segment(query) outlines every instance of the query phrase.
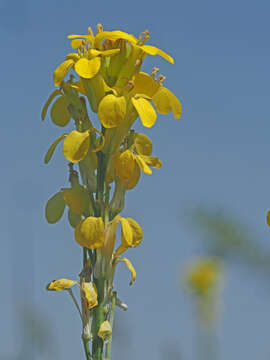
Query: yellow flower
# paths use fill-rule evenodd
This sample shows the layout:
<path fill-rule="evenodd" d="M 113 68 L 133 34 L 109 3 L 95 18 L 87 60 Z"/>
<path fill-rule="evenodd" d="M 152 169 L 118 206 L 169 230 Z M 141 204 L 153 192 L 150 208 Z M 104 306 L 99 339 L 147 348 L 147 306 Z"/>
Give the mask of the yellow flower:
<path fill-rule="evenodd" d="M 106 341 L 111 337 L 112 331 L 111 325 L 110 325 L 109 321 L 104 321 L 100 326 L 99 330 L 98 331 L 98 336 L 104 341 Z"/>
<path fill-rule="evenodd" d="M 66 60 L 57 67 L 54 72 L 54 83 L 56 87 L 61 85 L 62 82 L 72 67 L 76 71 L 79 76 L 85 79 L 90 79 L 94 77 L 99 71 L 101 66 L 102 57 L 112 56 L 118 53 L 120 49 L 103 50 L 98 50 L 90 48 L 90 42 L 86 41 L 80 45 L 82 50 L 77 53 L 71 53 L 66 56 Z"/>
<path fill-rule="evenodd" d="M 139 180 L 141 171 L 147 174 L 152 174 L 152 171 L 150 167 L 158 169 L 161 167 L 162 163 L 160 159 L 156 157 L 150 156 L 152 152 L 152 144 L 150 139 L 146 135 L 137 133 L 134 138 L 131 148 L 119 153 L 115 156 L 114 165 L 116 175 L 120 178 L 121 182 L 125 187 L 127 189 L 131 189 L 135 187 Z"/>
<path fill-rule="evenodd" d="M 98 305 L 98 296 L 96 286 L 93 282 L 83 282 L 82 285 L 82 290 L 84 297 L 86 300 L 89 311 L 90 310 L 94 307 Z"/>
<path fill-rule="evenodd" d="M 94 47 L 98 49 L 100 49 L 102 45 L 103 40 L 106 40 L 104 39 L 115 41 L 119 39 L 124 39 L 128 41 L 135 47 L 139 49 L 145 53 L 145 54 L 152 55 L 159 55 L 168 61 L 173 64 L 174 62 L 173 58 L 162 50 L 154 46 L 148 45 L 144 45 L 145 41 L 149 39 L 149 33 L 147 30 L 143 33 L 144 37 L 142 36 L 138 39 L 131 34 L 129 34 L 119 30 L 115 30 L 117 31 L 104 31 L 97 34 L 94 40 Z"/>
<path fill-rule="evenodd" d="M 213 291 L 219 281 L 221 268 L 219 263 L 216 258 L 208 258 L 204 259 L 200 259 L 194 262 L 193 264 L 189 266 L 186 272 L 186 283 L 190 290 L 198 294 L 203 296 L 208 294 Z"/>
<path fill-rule="evenodd" d="M 104 235 L 104 226 L 103 221 L 101 217 L 95 217 L 89 216 L 81 221 L 76 227 L 75 230 L 75 239 L 79 244 L 80 245 L 89 249 L 96 249 L 102 247 L 104 243 L 105 238 Z"/>
<path fill-rule="evenodd" d="M 121 217 L 120 219 L 122 227 L 121 232 L 121 244 L 118 248 L 115 253 L 115 257 L 117 257 L 120 255 L 130 247 L 136 247 L 141 243 L 143 236 L 143 232 L 140 226 L 134 219 L 130 218 L 125 218 Z"/>
<path fill-rule="evenodd" d="M 62 279 L 55 280 L 50 282 L 46 287 L 47 290 L 54 291 L 62 291 L 67 289 L 71 287 L 76 284 L 78 285 L 78 282 L 76 281 L 68 280 L 70 279 L 60 278 Z"/>
<path fill-rule="evenodd" d="M 152 127 L 155 122 L 157 117 L 154 109 L 151 103 L 151 99 L 155 106 L 158 113 L 163 114 L 167 114 L 173 111 L 174 117 L 179 120 L 182 110 L 181 104 L 177 98 L 172 92 L 162 85 L 163 78 L 158 82 L 155 81 L 153 77 L 143 72 L 139 72 L 134 76 L 133 81 L 133 89 L 131 90 L 131 94 L 134 94 L 131 99 L 134 106 L 141 120 L 142 124 L 146 127 Z"/>

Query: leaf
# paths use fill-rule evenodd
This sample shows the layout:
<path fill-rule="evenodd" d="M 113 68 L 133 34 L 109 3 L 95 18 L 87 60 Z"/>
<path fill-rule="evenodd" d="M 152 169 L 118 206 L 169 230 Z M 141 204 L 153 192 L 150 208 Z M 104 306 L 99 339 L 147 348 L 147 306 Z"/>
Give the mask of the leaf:
<path fill-rule="evenodd" d="M 81 220 L 81 216 L 71 211 L 71 209 L 69 209 L 68 214 L 68 219 L 70 224 L 74 229 L 78 225 Z"/>
<path fill-rule="evenodd" d="M 82 185 L 78 184 L 71 188 L 65 188 L 63 191 L 63 197 L 65 202 L 69 207 L 73 213 L 80 215 L 88 208 L 89 208 L 89 197 L 87 191 Z"/>
<path fill-rule="evenodd" d="M 62 94 L 60 90 L 56 89 L 58 90 L 53 91 L 47 100 L 44 106 L 43 105 L 41 116 L 42 120 L 44 120 L 46 116 L 47 112 L 48 109 L 53 99 L 57 96 Z"/>
<path fill-rule="evenodd" d="M 88 152 L 90 144 L 89 131 L 81 132 L 76 131 L 78 130 L 74 130 L 68 134 L 65 139 L 63 143 L 63 151 L 64 155 L 68 161 L 75 163 L 80 161 L 85 157 Z"/>
<path fill-rule="evenodd" d="M 71 118 L 71 116 L 68 110 L 68 105 L 65 96 L 61 96 L 55 101 L 51 109 L 51 111 L 50 113 L 52 121 L 55 125 L 63 127 L 67 125 L 69 122 Z"/>
<path fill-rule="evenodd" d="M 62 192 L 58 192 L 48 200 L 45 210 L 45 216 L 47 221 L 52 224 L 58 222 L 61 218 L 63 214 L 65 207 L 65 202 L 63 198 L 63 194 Z"/>
<path fill-rule="evenodd" d="M 53 142 L 47 152 L 44 159 L 45 164 L 49 163 L 49 161 L 50 161 L 55 150 L 57 145 L 61 142 L 60 141 L 66 137 L 66 134 L 62 134 L 64 135 L 61 135 Z"/>

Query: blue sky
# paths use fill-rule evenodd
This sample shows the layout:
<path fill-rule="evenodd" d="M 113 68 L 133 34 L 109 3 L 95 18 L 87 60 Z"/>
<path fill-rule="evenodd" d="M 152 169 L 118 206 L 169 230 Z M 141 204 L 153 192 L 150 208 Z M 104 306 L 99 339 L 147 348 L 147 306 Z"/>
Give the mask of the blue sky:
<path fill-rule="evenodd" d="M 186 360 L 195 360 L 195 326 L 192 306 L 179 284 L 179 272 L 191 257 L 201 252 L 200 237 L 186 226 L 184 216 L 186 207 L 202 204 L 225 209 L 243 219 L 257 233 L 256 240 L 269 248 L 269 231 L 265 223 L 265 214 L 270 205 L 269 186 L 269 103 L 270 95 L 269 2 L 260 0 L 256 2 L 240 0 L 216 1 L 135 1 L 93 2 L 82 0 L 36 1 L 0 0 L 0 27 L 2 43 L 1 101 L 2 135 L 0 146 L 2 157 L 1 215 L 0 276 L 2 285 L 0 314 L 3 340 L 2 353 L 13 354 L 17 352 L 16 303 L 30 300 L 51 325 L 59 348 L 59 360 L 83 356 L 80 340 L 80 323 L 69 298 L 63 294 L 46 293 L 43 286 L 51 280 L 62 276 L 73 278 L 80 272 L 81 252 L 65 219 L 55 225 L 47 225 L 44 216 L 44 207 L 48 198 L 67 184 L 67 167 L 60 150 L 49 165 L 43 165 L 43 157 L 49 145 L 61 132 L 48 118 L 43 124 L 40 119 L 40 109 L 53 88 L 52 73 L 70 49 L 66 36 L 71 33 L 85 33 L 89 25 L 94 28 L 99 21 L 109 30 L 120 29 L 135 35 L 148 28 L 151 35 L 150 44 L 157 45 L 175 57 L 174 66 L 157 57 L 148 57 L 143 68 L 148 72 L 156 65 L 166 77 L 165 85 L 181 99 L 183 106 L 182 120 L 174 120 L 171 115 L 160 117 L 152 129 L 143 131 L 153 140 L 155 154 L 163 160 L 163 167 L 151 176 L 144 176 L 135 190 L 128 193 L 125 215 L 136 218 L 144 230 L 144 241 L 140 247 L 128 252 L 137 270 L 137 280 L 133 287 L 128 286 L 129 275 L 124 267 L 118 269 L 116 282 L 121 298 L 129 304 L 128 313 L 120 315 L 131 335 L 130 350 L 134 358 L 158 358 L 162 342 L 177 342 Z M 268 340 L 270 317 L 269 313 L 270 293 L 264 283 L 249 271 L 232 266 L 227 270 L 223 302 L 224 312 L 220 335 L 221 359 L 268 359 L 270 351 Z"/>

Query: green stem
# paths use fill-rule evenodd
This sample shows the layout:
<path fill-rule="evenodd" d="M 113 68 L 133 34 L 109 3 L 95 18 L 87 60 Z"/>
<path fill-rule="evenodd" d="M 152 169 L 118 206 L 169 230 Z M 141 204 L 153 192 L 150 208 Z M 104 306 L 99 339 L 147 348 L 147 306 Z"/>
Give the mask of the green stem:
<path fill-rule="evenodd" d="M 68 288 L 67 290 L 71 297 L 79 313 L 81 320 L 83 320 L 82 314 L 80 308 L 76 299 L 73 293 L 71 288 Z"/>
<path fill-rule="evenodd" d="M 102 360 L 103 354 L 103 340 L 98 336 L 98 332 L 101 324 L 102 324 L 105 319 L 104 304 L 104 278 L 102 278 L 96 279 L 95 277 L 94 281 L 97 288 L 98 296 L 98 305 L 94 308 L 93 312 L 92 333 L 93 338 L 92 343 L 92 348 L 93 360 Z"/>
<path fill-rule="evenodd" d="M 113 328 L 114 316 L 116 301 L 117 293 L 115 292 L 113 292 L 111 306 L 111 308 L 109 320 L 111 327 L 112 330 Z M 112 334 L 106 346 L 106 351 L 105 356 L 106 360 L 110 360 L 111 354 Z"/>
<path fill-rule="evenodd" d="M 92 360 L 92 358 L 89 348 L 89 341 L 83 338 L 82 339 L 84 347 L 85 355 L 87 360 Z"/>

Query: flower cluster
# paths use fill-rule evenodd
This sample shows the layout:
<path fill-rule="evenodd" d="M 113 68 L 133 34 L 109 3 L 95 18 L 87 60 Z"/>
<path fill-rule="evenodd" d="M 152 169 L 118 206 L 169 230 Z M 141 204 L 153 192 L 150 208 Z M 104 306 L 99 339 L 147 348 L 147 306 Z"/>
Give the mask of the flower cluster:
<path fill-rule="evenodd" d="M 82 319 L 84 347 L 87 359 L 102 360 L 104 354 L 109 359 L 114 305 L 127 309 L 116 295 L 113 283 L 116 265 L 123 261 L 131 273 L 130 285 L 135 281 L 136 273 L 129 259 L 120 257 L 124 252 L 139 245 L 143 237 L 143 232 L 139 224 L 132 218 L 125 218 L 119 215 L 124 207 L 126 192 L 136 186 L 142 173 L 151 174 L 153 169 L 159 169 L 162 164 L 160 159 L 152 154 L 152 143 L 148 136 L 134 130 L 134 123 L 138 117 L 144 127 L 149 128 L 155 124 L 158 114 L 172 113 L 177 120 L 181 114 L 181 104 L 174 94 L 163 85 L 165 77 L 158 74 L 159 70 L 155 67 L 150 75 L 141 71 L 143 61 L 147 55 L 159 55 L 170 63 L 174 62 L 171 56 L 154 46 L 146 45 L 149 35 L 148 31 L 143 32 L 138 39 L 132 35 L 121 31 L 103 31 L 102 25 L 98 25 L 96 35 L 89 27 L 87 35 L 69 35 L 74 52 L 67 54 L 64 61 L 55 69 L 53 76 L 55 88 L 44 105 L 41 116 L 44 121 L 50 106 L 50 117 L 55 126 L 64 127 L 73 119 L 75 127 L 71 132 L 62 134 L 53 142 L 45 156 L 45 164 L 50 161 L 58 144 L 63 141 L 63 155 L 69 163 L 69 177 L 70 187 L 63 188 L 48 200 L 45 212 L 48 223 L 57 223 L 61 218 L 67 205 L 68 209 L 68 221 L 74 229 L 74 239 L 83 248 L 83 267 L 79 281 L 61 279 L 50 282 L 46 289 L 56 291 L 67 290 L 73 299 Z M 81 297 L 81 311 L 71 289 L 73 285 L 79 286 Z M 117 227 L 121 227 L 121 244 L 116 247 Z M 92 354 L 89 349 L 89 340 L 92 340 Z M 79 170 L 73 169 L 76 163 Z M 93 118 L 98 125 L 94 126 Z M 92 113 L 90 119 L 89 107 Z"/>

